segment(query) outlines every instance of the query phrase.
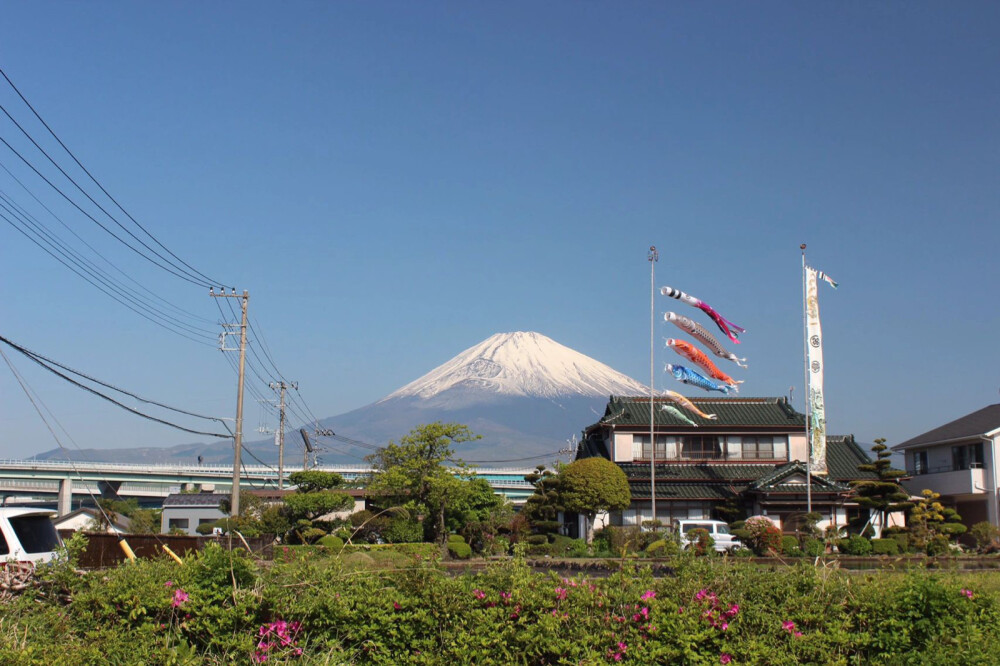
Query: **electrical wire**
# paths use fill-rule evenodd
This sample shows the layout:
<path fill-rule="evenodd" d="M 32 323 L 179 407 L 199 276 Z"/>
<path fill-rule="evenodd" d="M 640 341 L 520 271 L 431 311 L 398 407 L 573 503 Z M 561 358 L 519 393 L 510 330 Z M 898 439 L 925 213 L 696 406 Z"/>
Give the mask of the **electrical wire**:
<path fill-rule="evenodd" d="M 136 415 L 161 424 L 189 433 L 225 439 L 230 439 L 230 435 L 195 430 L 152 416 L 126 405 L 103 393 L 85 385 L 60 372 L 43 361 L 12 346 L 16 350 L 23 354 L 30 360 L 52 373 L 68 382 L 113 404 Z M 4 338 L 4 343 L 11 345 Z"/>
<path fill-rule="evenodd" d="M 114 204 L 140 229 L 152 240 L 175 259 L 192 271 L 194 275 L 202 277 L 211 285 L 221 285 L 219 281 L 211 279 L 180 258 L 165 246 L 131 215 L 122 206 L 103 186 L 81 162 L 59 137 L 17 87 L 1 67 L 0 73 L 17 95 L 63 149 L 83 171 Z M 83 192 L 82 188 L 59 167 L 56 163 L 4 109 L 4 111 L 18 127 L 49 159 L 68 178 Z M 128 230 L 88 195 L 86 195 L 124 230 Z M 162 258 L 157 252 L 143 243 L 143 245 Z M 138 238 L 129 232 L 135 239 L 140 242 Z"/>

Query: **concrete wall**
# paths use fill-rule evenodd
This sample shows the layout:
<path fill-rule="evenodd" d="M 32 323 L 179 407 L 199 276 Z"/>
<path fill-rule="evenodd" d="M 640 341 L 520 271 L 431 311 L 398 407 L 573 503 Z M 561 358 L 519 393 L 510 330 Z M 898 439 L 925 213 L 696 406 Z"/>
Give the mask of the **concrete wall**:
<path fill-rule="evenodd" d="M 215 521 L 227 517 L 216 507 L 167 507 L 163 509 L 161 521 L 161 533 L 166 533 L 170 531 L 170 520 L 187 520 L 187 527 L 181 527 L 187 535 L 198 536 L 197 528 L 202 521 Z"/>

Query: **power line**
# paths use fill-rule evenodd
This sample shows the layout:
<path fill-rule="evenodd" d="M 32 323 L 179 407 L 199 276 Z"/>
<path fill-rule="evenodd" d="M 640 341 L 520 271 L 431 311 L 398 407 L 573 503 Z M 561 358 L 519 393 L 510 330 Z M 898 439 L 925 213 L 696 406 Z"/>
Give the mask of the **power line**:
<path fill-rule="evenodd" d="M 74 385 L 107 401 L 129 412 L 146 419 L 183 431 L 194 434 L 226 439 L 230 438 L 230 435 L 200 431 L 192 429 L 152 416 L 126 405 L 103 393 L 83 384 L 60 372 L 43 361 L 22 350 L 5 339 L 1 340 L 40 366 L 59 377 Z"/>
<path fill-rule="evenodd" d="M 208 285 L 218 285 L 222 283 L 208 277 L 183 260 L 165 246 L 131 215 L 122 206 L 103 186 L 80 161 L 75 155 L 64 143 L 15 85 L 1 67 L 0 73 L 10 86 L 61 147 L 111 201 L 138 227 L 152 240 L 175 259 L 192 271 L 194 275 L 200 276 L 206 280 Z M 95 201 L 70 177 L 57 164 L 31 137 L 4 108 L 4 112 L 46 157 L 83 193 L 124 230 L 158 256 L 163 257 L 136 237 Z"/>

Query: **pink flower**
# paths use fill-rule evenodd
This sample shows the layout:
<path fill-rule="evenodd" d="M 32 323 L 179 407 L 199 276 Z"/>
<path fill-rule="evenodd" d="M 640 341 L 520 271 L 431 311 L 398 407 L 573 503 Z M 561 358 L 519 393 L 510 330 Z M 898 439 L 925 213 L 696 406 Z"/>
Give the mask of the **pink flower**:
<path fill-rule="evenodd" d="M 733 604 L 728 611 L 727 610 L 724 614 L 727 618 L 731 619 L 737 615 L 739 611 L 739 607 L 738 604 Z"/>
<path fill-rule="evenodd" d="M 568 594 L 568 590 L 564 588 L 558 587 L 554 590 L 556 594 L 557 600 L 565 600 Z"/>
<path fill-rule="evenodd" d="M 394 602 L 393 605 L 394 610 L 400 610 L 401 608 L 400 604 L 398 602 Z"/>
<path fill-rule="evenodd" d="M 722 621 L 718 626 L 722 631 L 726 631 L 728 628 L 728 622 Z"/>
<path fill-rule="evenodd" d="M 173 586 L 173 581 L 166 581 L 165 586 L 165 587 L 169 588 Z"/>
<path fill-rule="evenodd" d="M 794 634 L 795 637 L 798 638 L 803 636 L 802 632 L 798 631 L 795 631 Z"/>
<path fill-rule="evenodd" d="M 700 601 L 706 597 L 707 597 L 709 593 L 707 589 L 701 589 L 697 594 L 696 592 L 695 599 L 699 601 Z"/>
<path fill-rule="evenodd" d="M 795 623 L 787 620 L 782 622 L 782 628 L 786 631 L 790 633 L 795 630 Z"/>
<path fill-rule="evenodd" d="M 656 597 L 656 592 L 652 590 L 646 590 L 641 596 L 641 600 L 646 601 L 652 599 Z"/>
<path fill-rule="evenodd" d="M 684 608 L 685 607 L 681 606 L 678 609 L 678 614 L 683 614 L 684 610 Z"/>
<path fill-rule="evenodd" d="M 500 595 L 502 600 L 505 602 L 509 601 L 512 597 L 512 593 L 508 592 L 501 592 Z"/>
<path fill-rule="evenodd" d="M 960 593 L 970 599 L 972 599 L 974 595 L 973 591 L 968 589 L 962 589 Z"/>
<path fill-rule="evenodd" d="M 175 607 L 179 607 L 189 599 L 189 595 L 181 589 L 179 587 L 174 593 L 173 597 L 172 606 Z"/>
<path fill-rule="evenodd" d="M 478 589 L 474 589 L 473 592 L 473 596 L 477 599 L 481 600 L 485 598 L 486 594 L 480 590 Z"/>
<path fill-rule="evenodd" d="M 727 653 L 722 653 L 720 656 L 720 663 L 723 664 L 729 664 L 732 660 L 732 656 Z"/>

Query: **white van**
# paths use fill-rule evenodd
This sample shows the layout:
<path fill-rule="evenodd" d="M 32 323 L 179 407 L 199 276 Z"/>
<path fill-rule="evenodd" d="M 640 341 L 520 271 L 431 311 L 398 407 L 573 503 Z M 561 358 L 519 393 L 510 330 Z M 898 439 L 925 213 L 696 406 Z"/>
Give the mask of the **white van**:
<path fill-rule="evenodd" d="M 0 507 L 0 565 L 10 562 L 38 564 L 51 561 L 55 556 L 55 550 L 60 546 L 61 541 L 52 521 L 55 512 L 50 510 L 27 508 Z"/>
<path fill-rule="evenodd" d="M 688 546 L 686 535 L 693 530 L 700 528 L 706 530 L 714 541 L 714 549 L 719 552 L 723 552 L 742 547 L 741 542 L 731 534 L 727 523 L 715 520 L 708 520 L 688 519 L 674 521 L 674 529 L 681 539 L 683 548 Z"/>

